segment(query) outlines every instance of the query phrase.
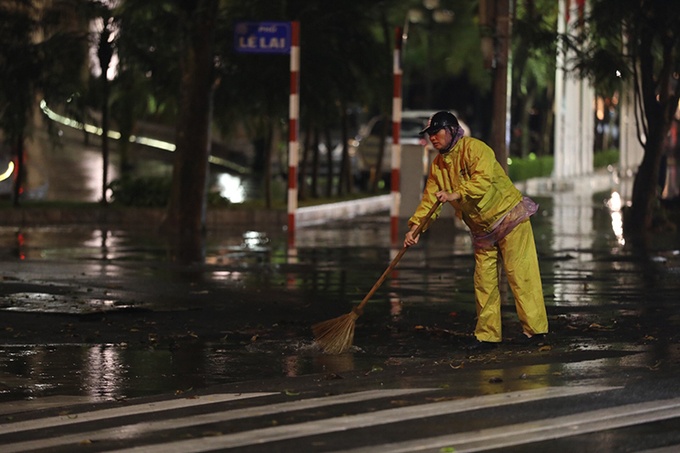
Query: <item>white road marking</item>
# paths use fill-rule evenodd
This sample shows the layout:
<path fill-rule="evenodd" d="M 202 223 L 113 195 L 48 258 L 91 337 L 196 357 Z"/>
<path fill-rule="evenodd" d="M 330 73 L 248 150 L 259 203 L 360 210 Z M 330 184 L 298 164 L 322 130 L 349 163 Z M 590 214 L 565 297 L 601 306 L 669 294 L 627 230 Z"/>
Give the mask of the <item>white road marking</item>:
<path fill-rule="evenodd" d="M 126 453 L 189 453 L 240 447 L 250 445 L 259 445 L 270 442 L 380 425 L 416 419 L 430 416 L 457 413 L 475 409 L 495 407 L 539 400 L 612 390 L 618 387 L 593 387 L 565 387 L 545 388 L 475 397 L 459 400 L 430 403 L 413 406 L 394 408 L 367 413 L 312 421 L 296 424 L 270 427 L 231 434 L 176 441 L 167 443 L 148 445 L 119 450 Z M 392 451 L 381 447 L 381 451 Z"/>
<path fill-rule="evenodd" d="M 388 390 L 374 390 L 323 397 L 306 399 L 281 403 L 209 413 L 187 417 L 130 424 L 107 429 L 64 435 L 52 438 L 37 439 L 2 445 L 2 453 L 7 453 L 79 443 L 83 441 L 98 441 L 116 439 L 128 439 L 152 432 L 182 428 L 206 424 L 266 415 L 275 414 L 339 404 L 367 401 L 379 398 L 386 398 L 437 390 L 437 389 L 393 389 Z M 43 426 L 36 426 L 32 429 L 54 426 L 50 423 Z M 90 421 L 95 418 L 89 417 L 80 421 Z M 272 394 L 249 394 L 256 396 Z M 133 414 L 145 413 L 137 410 Z M 117 413 L 115 416 L 130 415 Z M 32 421 L 40 424 L 40 419 Z"/>
<path fill-rule="evenodd" d="M 25 421 L 21 422 L 0 424 L 0 435 L 22 431 L 68 425 L 124 416 L 157 412 L 187 407 L 191 407 L 215 403 L 219 403 L 275 394 L 276 393 L 232 393 L 228 394 L 217 394 L 188 398 L 184 398 L 118 407 L 63 415 Z"/>
<path fill-rule="evenodd" d="M 660 400 L 614 407 L 571 415 L 462 433 L 390 444 L 385 444 L 342 451 L 346 453 L 364 453 L 385 452 L 396 453 L 415 452 L 446 448 L 457 453 L 483 451 L 510 447 L 600 431 L 680 417 L 680 398 Z"/>
<path fill-rule="evenodd" d="M 680 444 L 676 444 L 678 445 L 673 445 L 665 447 L 655 448 L 656 449 L 645 450 L 638 453 L 676 453 L 680 451 Z"/>
<path fill-rule="evenodd" d="M 0 415 L 4 416 L 20 412 L 33 411 L 79 404 L 97 403 L 102 401 L 88 396 L 49 396 L 28 400 L 9 401 L 0 404 Z"/>

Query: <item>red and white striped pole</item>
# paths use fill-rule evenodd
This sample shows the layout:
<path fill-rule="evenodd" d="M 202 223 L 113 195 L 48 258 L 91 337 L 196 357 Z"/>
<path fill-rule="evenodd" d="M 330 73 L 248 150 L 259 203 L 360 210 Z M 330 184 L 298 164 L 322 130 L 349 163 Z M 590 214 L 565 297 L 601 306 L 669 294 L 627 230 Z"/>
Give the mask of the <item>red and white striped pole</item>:
<path fill-rule="evenodd" d="M 395 46 L 393 54 L 393 91 L 392 114 L 392 145 L 391 168 L 391 240 L 394 245 L 398 240 L 399 227 L 400 185 L 401 148 L 400 137 L 401 122 L 402 112 L 402 71 L 401 67 L 402 31 L 401 27 L 397 27 L 395 35 Z"/>
<path fill-rule="evenodd" d="M 297 184 L 298 172 L 299 150 L 299 139 L 298 135 L 299 127 L 299 92 L 300 70 L 300 25 L 298 21 L 291 22 L 292 28 L 290 59 L 290 87 L 289 110 L 289 132 L 288 155 L 289 168 L 288 173 L 288 243 L 290 247 L 294 247 L 295 243 L 295 215 L 298 205 L 298 188 Z"/>

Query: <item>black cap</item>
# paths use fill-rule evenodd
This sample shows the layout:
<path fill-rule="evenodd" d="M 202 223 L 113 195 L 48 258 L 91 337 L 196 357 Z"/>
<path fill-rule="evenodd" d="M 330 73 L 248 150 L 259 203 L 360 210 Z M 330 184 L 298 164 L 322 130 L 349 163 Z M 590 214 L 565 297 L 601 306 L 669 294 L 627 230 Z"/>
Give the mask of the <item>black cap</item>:
<path fill-rule="evenodd" d="M 426 134 L 431 135 L 436 133 L 440 130 L 445 127 L 458 127 L 459 123 L 456 117 L 451 113 L 447 111 L 441 111 L 434 114 L 429 120 L 427 125 L 419 134 L 421 135 Z"/>

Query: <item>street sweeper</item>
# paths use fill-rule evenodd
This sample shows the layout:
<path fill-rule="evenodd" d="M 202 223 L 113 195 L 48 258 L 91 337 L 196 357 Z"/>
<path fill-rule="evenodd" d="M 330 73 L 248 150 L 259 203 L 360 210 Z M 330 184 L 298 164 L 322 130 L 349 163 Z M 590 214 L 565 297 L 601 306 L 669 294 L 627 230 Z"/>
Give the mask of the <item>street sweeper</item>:
<path fill-rule="evenodd" d="M 418 242 L 420 232 L 425 231 L 441 212 L 441 203 L 449 203 L 455 208 L 456 216 L 466 224 L 472 236 L 475 262 L 474 281 L 477 320 L 474 332 L 476 340 L 471 347 L 475 349 L 492 349 L 502 342 L 501 304 L 498 265 L 502 261 L 515 302 L 517 314 L 523 329 L 523 339 L 530 341 L 542 339 L 548 331 L 548 325 L 538 261 L 530 218 L 539 207 L 516 188 L 496 159 L 494 151 L 481 140 L 465 136 L 455 115 L 446 111 L 439 111 L 430 118 L 420 135 L 427 135 L 438 154 L 432 162 L 420 204 L 408 222 L 409 227 L 404 240 L 404 247 L 411 247 Z M 432 215 L 426 216 L 435 204 L 439 205 Z"/>

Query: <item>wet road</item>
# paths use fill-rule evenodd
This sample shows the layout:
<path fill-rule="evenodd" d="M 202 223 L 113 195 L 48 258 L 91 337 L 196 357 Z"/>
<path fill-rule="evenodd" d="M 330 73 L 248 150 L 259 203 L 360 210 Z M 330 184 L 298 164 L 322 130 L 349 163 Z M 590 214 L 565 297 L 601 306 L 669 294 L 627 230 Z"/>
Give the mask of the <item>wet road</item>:
<path fill-rule="evenodd" d="M 288 249 L 286 233 L 260 226 L 251 230 L 209 231 L 205 264 L 182 267 L 169 261 L 169 248 L 155 232 L 64 227 L 0 229 L 0 410 L 7 422 L 40 420 L 16 437 L 0 437 L 3 445 L 56 434 L 43 426 L 42 418 L 143 403 L 148 398 L 167 400 L 189 394 L 271 392 L 240 403 L 228 399 L 205 411 L 228 411 L 375 389 L 427 389 L 427 395 L 393 394 L 371 401 L 284 416 L 276 407 L 268 418 L 217 423 L 168 434 L 150 428 L 146 442 L 161 445 L 173 436 L 220 437 L 227 431 L 253 431 L 238 451 L 264 451 L 256 438 L 276 423 L 286 435 L 304 426 L 334 425 L 342 414 L 357 414 L 351 443 L 341 434 L 280 438 L 265 451 L 323 451 L 373 445 L 382 451 L 407 451 L 415 432 L 428 439 L 457 435 L 427 447 L 432 451 L 482 439 L 488 451 L 545 451 L 546 445 L 566 451 L 636 451 L 680 445 L 675 399 L 679 397 L 680 345 L 680 245 L 677 234 L 658 234 L 650 254 L 641 257 L 627 250 L 621 234 L 618 191 L 573 190 L 566 192 L 532 194 L 542 207 L 533 221 L 551 329 L 547 343 L 533 348 L 519 343 L 520 330 L 511 301 L 503 307 L 504 345 L 489 354 L 473 354 L 463 348 L 474 326 L 473 263 L 469 237 L 448 219 L 439 220 L 415 248 L 409 250 L 396 271 L 376 294 L 358 322 L 354 350 L 339 356 L 322 355 L 313 345 L 309 325 L 347 312 L 362 299 L 397 251 L 389 245 L 389 217 L 382 215 L 302 229 L 296 237 L 296 249 Z M 389 424 L 362 429 L 362 413 L 457 400 L 471 404 L 456 415 L 432 405 L 414 422 L 400 411 Z M 474 409 L 479 397 L 535 390 L 567 392 L 507 406 L 492 400 L 488 409 Z M 524 430 L 536 421 L 555 421 L 548 438 L 527 437 L 523 443 L 492 444 L 487 439 Z M 618 422 L 586 432 L 578 430 L 618 413 L 630 415 L 630 425 Z M 105 429 L 97 423 L 75 427 L 71 439 L 90 439 L 90 430 Z M 58 451 L 99 450 L 91 443 L 60 444 Z M 131 417 L 126 413 L 110 426 L 136 426 L 145 416 Z M 113 435 L 100 450 L 133 445 Z M 161 416 L 167 419 L 196 413 L 185 407 Z M 637 417 L 645 412 L 659 415 L 656 421 Z M 24 412 L 32 408 L 43 408 L 43 412 Z M 567 432 L 576 435 L 557 442 Z"/>
<path fill-rule="evenodd" d="M 42 451 L 63 452 L 81 451 L 172 452 L 226 451 L 253 452 L 324 451 L 365 452 L 427 452 L 514 451 L 531 452 L 554 451 L 671 452 L 680 444 L 680 433 L 672 428 L 680 414 L 680 400 L 676 392 L 654 393 L 642 387 L 623 387 L 591 385 L 552 387 L 527 386 L 523 388 L 462 397 L 459 390 L 416 386 L 322 393 L 317 389 L 277 391 L 230 392 L 226 387 L 214 393 L 139 400 L 122 403 L 74 406 L 28 414 L 19 414 L 10 422 L 0 423 L 0 438 L 5 452 Z"/>
<path fill-rule="evenodd" d="M 86 395 L 96 399 L 122 398 L 257 378 L 364 369 L 391 359 L 408 364 L 430 359 L 457 364 L 467 362 L 461 346 L 472 330 L 474 311 L 472 280 L 473 265 L 469 237 L 462 231 L 450 235 L 452 220 L 441 219 L 403 259 L 395 273 L 374 296 L 357 326 L 355 352 L 341 357 L 327 357 L 314 350 L 308 328 L 312 323 L 345 313 L 366 294 L 394 253 L 385 234 L 389 222 L 385 215 L 300 230 L 295 251 L 288 249 L 283 231 L 222 231 L 209 233 L 205 264 L 188 268 L 169 263 L 167 245 L 151 231 L 105 231 L 73 227 L 0 229 L 0 269 L 5 343 L 1 345 L 2 399 L 68 394 Z M 552 198 L 536 197 L 542 207 L 534 222 L 555 352 L 573 354 L 612 350 L 641 353 L 641 366 L 655 368 L 678 363 L 680 253 L 673 237 L 659 237 L 656 251 L 645 257 L 631 256 L 617 235 L 615 217 L 606 206 L 604 194 L 578 196 L 574 193 Z M 497 355 L 510 362 L 518 352 L 512 345 L 521 334 L 511 302 L 504 307 L 504 335 L 509 346 Z M 10 317 L 30 313 L 52 313 L 51 328 L 32 333 L 20 329 L 27 321 Z M 562 373 L 561 356 L 545 350 L 549 373 Z M 182 317 L 189 313 L 196 322 L 178 327 L 172 316 Z M 32 342 L 31 335 L 37 335 L 42 342 Z"/>

